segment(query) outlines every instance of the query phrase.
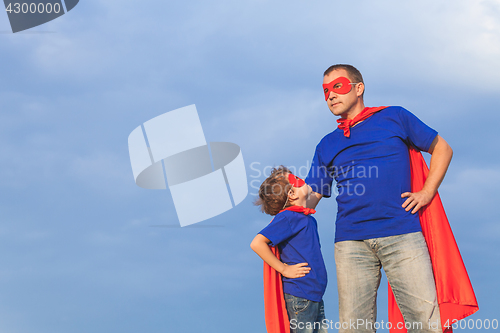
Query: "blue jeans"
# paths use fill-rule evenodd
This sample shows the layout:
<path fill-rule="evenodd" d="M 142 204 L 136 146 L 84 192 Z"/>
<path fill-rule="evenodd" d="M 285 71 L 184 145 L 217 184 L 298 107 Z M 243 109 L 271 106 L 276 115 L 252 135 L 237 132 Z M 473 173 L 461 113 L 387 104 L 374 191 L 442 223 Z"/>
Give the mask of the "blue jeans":
<path fill-rule="evenodd" d="M 376 324 L 376 299 L 381 277 L 381 267 L 383 267 L 405 321 L 397 325 L 407 325 L 408 333 L 417 332 L 442 332 L 436 294 L 436 290 L 432 267 L 426 243 L 421 232 L 407 234 L 356 241 L 344 241 L 335 243 L 335 254 L 339 299 L 340 332 L 344 333 L 359 332 L 375 332 L 379 328 L 387 329 L 387 323 L 382 327 L 382 322 Z"/>
<path fill-rule="evenodd" d="M 322 322 L 325 318 L 323 301 L 317 302 L 312 301 L 285 293 L 285 298 L 287 311 L 290 322 L 290 333 L 327 333 L 328 322 Z"/>

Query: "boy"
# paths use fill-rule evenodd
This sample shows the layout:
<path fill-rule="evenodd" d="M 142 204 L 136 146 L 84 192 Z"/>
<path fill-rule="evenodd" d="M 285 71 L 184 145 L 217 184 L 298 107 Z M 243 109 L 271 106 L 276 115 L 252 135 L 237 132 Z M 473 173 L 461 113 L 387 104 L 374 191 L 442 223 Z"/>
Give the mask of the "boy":
<path fill-rule="evenodd" d="M 254 204 L 261 206 L 262 211 L 275 217 L 269 225 L 259 232 L 252 242 L 251 247 L 267 264 L 282 275 L 283 289 L 291 333 L 326 333 L 327 331 L 322 298 L 326 288 L 327 280 L 326 270 L 321 252 L 316 220 L 310 214 L 315 213 L 313 209 L 305 208 L 307 200 L 311 193 L 311 187 L 301 179 L 293 175 L 287 168 L 281 166 L 272 170 L 271 174 L 261 185 L 259 191 L 259 198 Z M 266 287 L 266 276 L 265 278 L 265 300 L 269 299 L 269 292 Z M 278 254 L 274 254 L 270 246 L 277 246 Z M 266 302 L 266 316 L 270 307 Z M 272 329 L 267 321 L 268 332 Z"/>

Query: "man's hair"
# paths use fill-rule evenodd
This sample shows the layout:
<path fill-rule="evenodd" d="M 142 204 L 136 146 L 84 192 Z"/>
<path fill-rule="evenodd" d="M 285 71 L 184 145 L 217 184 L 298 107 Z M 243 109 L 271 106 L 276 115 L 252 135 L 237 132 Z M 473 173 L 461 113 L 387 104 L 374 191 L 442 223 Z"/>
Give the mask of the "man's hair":
<path fill-rule="evenodd" d="M 359 70 L 354 67 L 354 66 L 346 64 L 337 64 L 331 66 L 324 72 L 324 76 L 325 76 L 329 75 L 332 71 L 340 69 L 344 69 L 348 74 L 350 80 L 354 83 L 362 82 L 364 84 L 363 78 L 362 75 Z M 361 96 L 362 98 L 364 95 L 364 90 Z"/>
<path fill-rule="evenodd" d="M 337 64 L 331 66 L 324 72 L 324 76 L 325 76 L 329 75 L 332 71 L 340 69 L 342 69 L 346 70 L 352 82 L 362 82 L 364 83 L 362 75 L 354 66 L 346 64 Z"/>
<path fill-rule="evenodd" d="M 259 198 L 254 203 L 255 205 L 260 206 L 261 211 L 265 213 L 273 216 L 279 213 L 283 209 L 288 197 L 288 193 L 292 187 L 288 180 L 288 174 L 291 173 L 289 169 L 281 165 L 277 168 L 273 168 L 270 175 L 261 185 L 259 189 Z M 291 206 L 290 200 L 288 200 L 287 206 Z"/>

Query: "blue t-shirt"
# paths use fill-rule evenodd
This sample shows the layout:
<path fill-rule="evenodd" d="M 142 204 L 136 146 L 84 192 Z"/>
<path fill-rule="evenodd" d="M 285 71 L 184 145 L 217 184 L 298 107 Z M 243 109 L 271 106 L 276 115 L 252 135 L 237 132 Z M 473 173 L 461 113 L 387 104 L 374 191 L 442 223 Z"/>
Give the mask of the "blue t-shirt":
<path fill-rule="evenodd" d="M 297 278 L 290 278 L 282 277 L 284 292 L 294 296 L 303 298 L 317 302 L 321 301 L 325 291 L 327 283 L 327 274 L 321 250 L 317 228 L 317 223 L 314 217 L 301 213 L 285 210 L 275 216 L 269 225 L 259 232 L 261 234 L 270 240 L 272 246 L 278 245 L 281 255 L 281 261 L 289 265 L 294 265 L 300 263 L 308 263 L 308 267 L 311 268 L 310 272 L 303 277 Z"/>
<path fill-rule="evenodd" d="M 428 150 L 437 133 L 404 108 L 392 106 L 380 111 L 350 129 L 350 137 L 345 137 L 342 130 L 338 128 L 323 138 L 317 146 L 310 171 L 305 181 L 316 192 L 328 198 L 332 193 L 332 182 L 335 178 L 338 208 L 336 224 L 335 242 L 350 240 L 357 240 L 398 235 L 421 231 L 418 214 L 407 213 L 402 205 L 407 198 L 401 198 L 402 193 L 411 191 L 411 179 L 408 146 L 412 145 L 423 152 Z"/>

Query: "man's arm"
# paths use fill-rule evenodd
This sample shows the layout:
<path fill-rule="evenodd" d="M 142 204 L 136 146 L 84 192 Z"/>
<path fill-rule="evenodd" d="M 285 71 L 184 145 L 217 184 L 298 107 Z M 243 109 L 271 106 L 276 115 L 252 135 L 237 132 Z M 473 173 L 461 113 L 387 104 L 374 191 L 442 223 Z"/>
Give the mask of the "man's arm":
<path fill-rule="evenodd" d="M 313 191 L 307 199 L 306 203 L 306 207 L 309 208 L 315 209 L 320 200 L 323 196 L 324 195 L 314 192 Z"/>
<path fill-rule="evenodd" d="M 452 149 L 444 139 L 438 135 L 433 141 L 429 149 L 429 153 L 431 154 L 431 159 L 429 173 L 422 190 L 414 193 L 408 192 L 403 193 L 400 197 L 408 199 L 401 205 L 407 211 L 413 209 L 410 213 L 415 214 L 422 207 L 430 203 L 432 199 L 435 195 L 445 175 L 452 158 L 453 153 Z"/>
<path fill-rule="evenodd" d="M 297 278 L 302 277 L 309 273 L 311 269 L 310 267 L 303 267 L 308 265 L 308 263 L 301 263 L 294 265 L 290 266 L 278 260 L 269 247 L 270 240 L 266 237 L 261 234 L 257 234 L 251 243 L 250 247 L 270 266 L 287 278 Z"/>

